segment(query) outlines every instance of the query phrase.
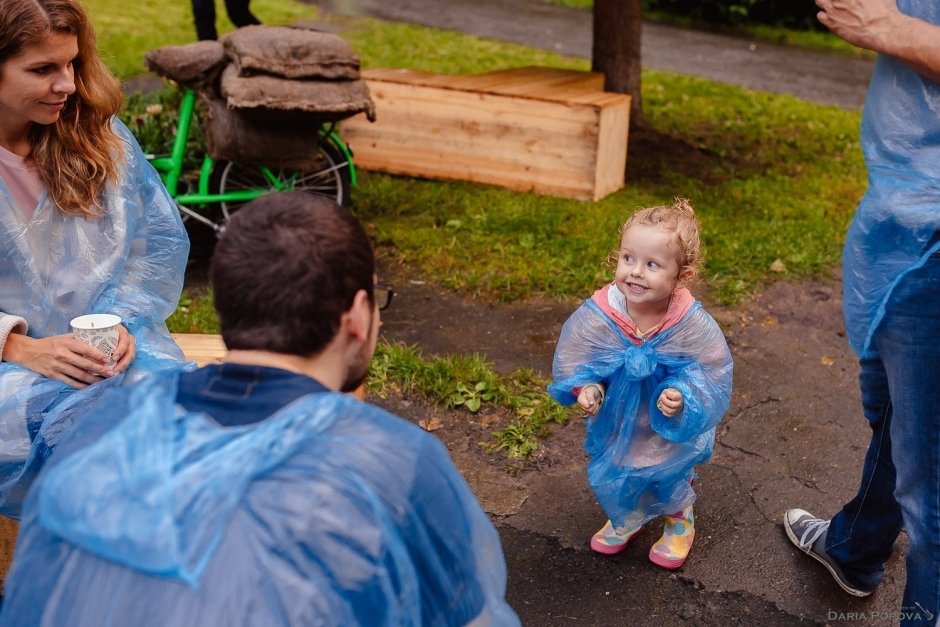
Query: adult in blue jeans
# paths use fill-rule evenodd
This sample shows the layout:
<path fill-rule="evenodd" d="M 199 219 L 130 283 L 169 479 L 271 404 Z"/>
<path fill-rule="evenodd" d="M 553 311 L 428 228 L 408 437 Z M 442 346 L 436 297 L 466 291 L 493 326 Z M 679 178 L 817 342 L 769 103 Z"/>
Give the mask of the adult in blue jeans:
<path fill-rule="evenodd" d="M 786 512 L 783 525 L 791 541 L 826 567 L 844 591 L 860 597 L 872 594 L 884 576 L 884 565 L 903 526 L 909 538 L 906 587 L 899 617 L 902 625 L 935 624 L 940 613 L 940 342 L 940 2 L 928 0 L 817 0 L 819 21 L 848 42 L 879 52 L 863 112 L 862 142 L 870 183 L 849 229 L 843 255 L 845 317 L 850 344 L 860 359 L 860 384 L 864 413 L 873 431 L 864 463 L 859 493 L 830 520 L 820 519 L 800 508 Z"/>
<path fill-rule="evenodd" d="M 192 9 L 198 40 L 217 40 L 215 0 L 192 0 Z M 225 0 L 225 8 L 230 21 L 237 27 L 256 25 L 262 23 L 249 11 L 250 0 Z"/>

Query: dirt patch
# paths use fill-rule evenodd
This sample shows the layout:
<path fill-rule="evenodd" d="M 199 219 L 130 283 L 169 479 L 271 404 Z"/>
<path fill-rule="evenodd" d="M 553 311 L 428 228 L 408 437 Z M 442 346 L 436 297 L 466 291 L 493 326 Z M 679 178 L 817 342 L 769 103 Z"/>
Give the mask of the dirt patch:
<path fill-rule="evenodd" d="M 747 450 L 751 443 L 738 443 L 738 424 L 759 411 L 777 413 L 781 404 L 795 402 L 793 390 L 806 390 L 806 402 L 834 386 L 853 396 L 855 362 L 845 342 L 838 282 L 833 280 L 775 284 L 742 308 L 707 307 L 723 328 L 736 360 L 735 390 L 732 407 L 719 432 L 729 450 Z M 394 305 L 383 314 L 382 336 L 386 341 L 417 345 L 426 356 L 476 353 L 493 363 L 498 372 L 507 374 L 519 368 L 529 368 L 549 379 L 555 345 L 564 321 L 580 305 L 580 298 L 564 302 L 538 300 L 500 305 L 483 303 L 449 292 L 424 279 L 416 279 L 401 269 L 384 268 L 381 275 L 396 288 Z M 521 484 L 543 482 L 543 476 L 579 472 L 587 460 L 581 448 L 583 429 L 575 412 L 568 426 L 557 426 L 528 464 L 511 463 L 486 445 L 492 443 L 494 430 L 504 427 L 508 417 L 497 412 L 484 410 L 479 414 L 444 410 L 421 400 L 395 397 L 369 399 L 416 423 L 432 417 L 440 419 L 443 427 L 434 433 L 447 444 L 453 457 L 468 475 L 486 477 L 475 489 L 494 515 L 511 515 L 504 505 L 491 505 L 489 499 L 503 503 L 502 489 L 515 490 Z M 772 428 L 748 434 L 748 438 L 759 437 L 772 448 L 777 436 Z M 804 418 L 787 419 L 786 428 L 792 431 L 806 425 Z M 481 466 L 491 466 L 496 472 L 482 472 Z M 811 405 L 807 409 L 817 413 L 821 408 Z M 550 490 L 552 478 L 544 486 Z M 566 499 L 548 499 L 560 503 Z"/>
<path fill-rule="evenodd" d="M 680 138 L 676 138 L 649 127 L 632 127 L 629 132 L 628 147 L 627 179 L 628 183 L 635 181 L 657 184 L 667 182 L 667 177 L 681 176 L 702 181 L 709 185 L 719 183 L 728 176 L 729 164 L 726 158 L 721 158 L 717 153 L 694 146 Z M 642 155 L 642 158 L 629 159 L 630 155 Z"/>

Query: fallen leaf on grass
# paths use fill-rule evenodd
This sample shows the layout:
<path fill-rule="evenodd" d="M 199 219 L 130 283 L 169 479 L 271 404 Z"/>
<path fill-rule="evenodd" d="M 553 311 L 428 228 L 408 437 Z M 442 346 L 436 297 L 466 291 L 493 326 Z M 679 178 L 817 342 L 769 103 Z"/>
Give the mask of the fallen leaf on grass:
<path fill-rule="evenodd" d="M 786 267 L 784 263 L 781 259 L 776 259 L 771 263 L 770 268 L 771 271 L 777 273 L 783 273 L 787 271 Z"/>
<path fill-rule="evenodd" d="M 500 422 L 500 417 L 494 413 L 490 415 L 486 415 L 481 418 L 481 426 L 484 428 L 488 428 Z"/>
<path fill-rule="evenodd" d="M 441 429 L 443 426 L 443 422 L 439 418 L 435 417 L 430 417 L 432 418 L 423 419 L 417 424 L 421 427 L 427 431 L 432 432 Z"/>
<path fill-rule="evenodd" d="M 831 366 L 835 363 L 835 359 L 828 357 L 824 356 L 820 358 L 820 363 L 825 366 Z"/>

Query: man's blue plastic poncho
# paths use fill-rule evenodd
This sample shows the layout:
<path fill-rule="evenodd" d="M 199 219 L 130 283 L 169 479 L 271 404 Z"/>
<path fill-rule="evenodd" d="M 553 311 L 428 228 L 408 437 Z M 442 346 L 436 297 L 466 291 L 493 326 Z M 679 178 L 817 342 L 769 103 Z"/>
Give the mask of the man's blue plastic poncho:
<path fill-rule="evenodd" d="M 30 494 L 24 512 L 14 565 L 6 583 L 0 625 L 175 626 L 462 625 L 475 618 L 487 625 L 518 625 L 518 620 L 504 600 L 506 573 L 498 535 L 438 440 L 407 422 L 338 392 L 304 396 L 258 424 L 223 428 L 205 415 L 188 413 L 174 402 L 178 387 L 177 373 L 156 374 L 135 387 L 107 395 L 100 412 L 82 422 L 65 437 Z"/>
<path fill-rule="evenodd" d="M 16 516 L 32 477 L 63 430 L 108 388 L 138 379 L 142 374 L 180 361 L 184 357 L 170 337 L 164 321 L 174 311 L 180 294 L 189 245 L 177 208 L 126 127 L 116 120 L 115 129 L 125 142 L 124 163 L 117 182 L 108 186 L 102 196 L 103 216 L 97 219 L 64 216 L 45 195 L 29 220 L 25 222 L 8 188 L 0 180 L 0 311 L 27 319 L 29 336 L 38 338 L 70 332 L 70 319 L 88 313 L 118 314 L 136 341 L 137 358 L 126 373 L 80 390 L 39 375 L 13 363 L 0 362 L 0 513 Z"/>
<path fill-rule="evenodd" d="M 891 292 L 905 274 L 923 265 L 932 254 L 940 249 L 940 84 L 925 78 L 897 59 L 879 54 L 863 110 L 861 134 L 863 150 L 869 174 L 869 186 L 850 227 L 843 253 L 844 285 L 844 305 L 848 336 L 852 348 L 862 357 L 869 350 L 872 335 L 882 320 Z M 899 0 L 898 7 L 904 13 L 940 26 L 940 2 Z M 925 302 L 923 307 L 936 309 L 940 304 L 940 294 L 931 302 Z"/>
<path fill-rule="evenodd" d="M 594 300 L 587 300 L 564 324 L 555 353 L 550 394 L 563 405 L 576 403 L 573 391 L 588 383 L 602 382 L 608 392 L 596 417 L 588 417 L 585 448 L 590 457 L 587 477 L 596 497 L 615 527 L 633 529 L 658 516 L 674 513 L 695 500 L 690 484 L 695 465 L 709 459 L 713 446 L 716 426 L 729 406 L 732 381 L 732 359 L 720 327 L 696 301 L 677 324 L 636 345 Z M 666 417 L 655 406 L 660 393 L 671 386 L 683 395 L 684 409 L 677 417 Z"/>

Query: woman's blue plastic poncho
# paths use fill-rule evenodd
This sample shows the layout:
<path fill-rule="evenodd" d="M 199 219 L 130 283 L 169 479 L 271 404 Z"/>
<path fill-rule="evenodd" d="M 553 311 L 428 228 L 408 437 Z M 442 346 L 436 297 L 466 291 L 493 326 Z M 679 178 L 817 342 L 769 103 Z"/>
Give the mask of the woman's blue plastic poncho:
<path fill-rule="evenodd" d="M 696 464 L 709 459 L 713 447 L 715 428 L 729 406 L 732 382 L 732 359 L 721 330 L 711 316 L 696 301 L 678 323 L 637 346 L 593 300 L 588 300 L 564 323 L 555 353 L 550 394 L 565 406 L 577 402 L 572 391 L 589 383 L 603 383 L 608 392 L 596 417 L 588 417 L 585 448 L 590 457 L 587 478 L 601 506 L 616 528 L 634 529 L 657 516 L 674 513 L 695 500 L 690 484 Z M 665 417 L 655 406 L 661 391 L 670 387 L 682 393 L 685 409 L 676 417 Z"/>
<path fill-rule="evenodd" d="M 107 396 L 100 412 L 68 433 L 31 491 L 25 508 L 14 563 L 6 583 L 0 625 L 174 626 L 463 625 L 475 618 L 483 625 L 519 625 L 515 614 L 504 601 L 506 572 L 498 535 L 437 439 L 407 422 L 341 393 L 323 393 L 304 396 L 258 424 L 222 428 L 206 415 L 189 413 L 175 403 L 179 375 L 167 372 Z"/>
<path fill-rule="evenodd" d="M 883 318 L 892 290 L 907 273 L 922 266 L 932 254 L 940 250 L 940 84 L 925 78 L 899 60 L 883 55 L 878 55 L 863 111 L 861 140 L 869 175 L 869 187 L 859 206 L 849 230 L 843 254 L 844 284 L 844 305 L 848 339 L 854 351 L 861 357 L 868 352 L 872 336 Z M 898 7 L 904 13 L 940 26 L 940 1 L 899 0 Z M 936 310 L 939 298 L 923 305 Z"/>
<path fill-rule="evenodd" d="M 60 435 L 105 389 L 137 380 L 147 372 L 178 364 L 184 357 L 170 337 L 164 321 L 174 311 L 180 295 L 189 246 L 177 208 L 125 125 L 115 120 L 115 129 L 125 142 L 124 162 L 117 182 L 107 186 L 102 198 L 104 213 L 98 220 L 63 215 L 45 194 L 29 220 L 25 221 L 8 188 L 0 180 L 0 311 L 27 319 L 29 336 L 39 338 L 71 332 L 70 319 L 88 313 L 110 313 L 119 315 L 136 342 L 136 359 L 125 373 L 79 390 L 9 362 L 0 362 L 0 513 L 17 516 L 26 491 L 36 471 Z"/>

